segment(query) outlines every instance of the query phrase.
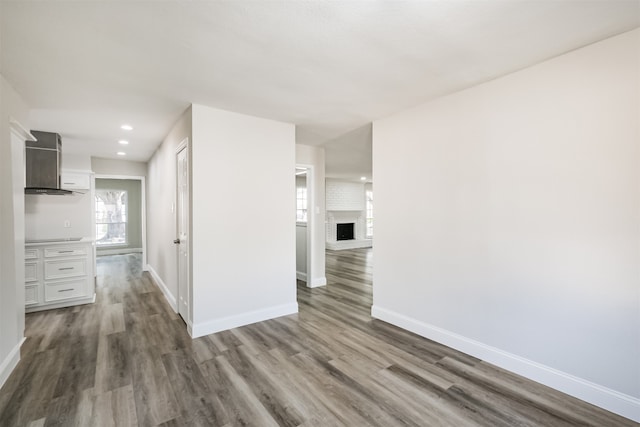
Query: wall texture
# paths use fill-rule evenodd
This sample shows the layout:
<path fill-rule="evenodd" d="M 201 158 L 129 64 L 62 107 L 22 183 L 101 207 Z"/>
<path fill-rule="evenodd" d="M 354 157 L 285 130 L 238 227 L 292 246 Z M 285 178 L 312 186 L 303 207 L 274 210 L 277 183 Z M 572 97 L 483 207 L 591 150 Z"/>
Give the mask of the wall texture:
<path fill-rule="evenodd" d="M 193 105 L 192 184 L 192 237 L 193 335 L 198 336 L 283 315 L 297 312 L 295 269 L 295 187 L 293 177 L 295 162 L 295 129 L 293 125 L 215 109 L 200 105 Z"/>
<path fill-rule="evenodd" d="M 376 190 L 376 265 L 374 271 L 374 316 L 435 339 L 640 421 L 640 48 L 640 29 L 571 52 L 490 82 L 399 113 L 374 123 L 373 141 Z"/>

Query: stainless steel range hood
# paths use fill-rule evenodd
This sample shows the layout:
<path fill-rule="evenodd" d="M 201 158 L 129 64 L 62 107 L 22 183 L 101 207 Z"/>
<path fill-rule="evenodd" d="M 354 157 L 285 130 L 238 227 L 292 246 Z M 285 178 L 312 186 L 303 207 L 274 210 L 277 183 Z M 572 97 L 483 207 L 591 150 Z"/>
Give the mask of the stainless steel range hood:
<path fill-rule="evenodd" d="M 61 150 L 61 137 L 57 133 L 37 131 L 32 130 L 31 133 L 36 137 L 37 141 L 26 141 L 26 169 L 25 194 L 69 195 L 73 194 L 72 191 L 61 189 L 60 184 Z"/>

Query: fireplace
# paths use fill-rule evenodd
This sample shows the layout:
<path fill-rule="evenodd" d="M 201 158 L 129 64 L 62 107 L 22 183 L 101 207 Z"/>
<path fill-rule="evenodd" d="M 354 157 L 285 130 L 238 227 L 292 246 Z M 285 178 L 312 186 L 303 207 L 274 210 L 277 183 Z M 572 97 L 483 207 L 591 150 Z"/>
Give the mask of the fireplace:
<path fill-rule="evenodd" d="M 337 231 L 336 237 L 338 241 L 347 240 L 354 240 L 354 223 L 336 223 Z"/>

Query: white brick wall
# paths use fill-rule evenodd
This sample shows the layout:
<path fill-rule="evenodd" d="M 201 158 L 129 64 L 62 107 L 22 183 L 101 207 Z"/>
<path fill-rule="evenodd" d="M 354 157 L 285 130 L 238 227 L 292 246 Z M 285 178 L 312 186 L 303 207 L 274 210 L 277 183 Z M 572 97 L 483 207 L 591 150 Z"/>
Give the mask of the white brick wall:
<path fill-rule="evenodd" d="M 365 210 L 365 187 L 363 183 L 358 183 L 335 181 L 326 180 L 326 209 L 329 211 L 361 211 Z"/>
<path fill-rule="evenodd" d="M 371 246 L 370 241 L 366 239 L 366 234 L 365 187 L 365 183 L 357 183 L 327 180 L 326 185 L 326 202 L 327 210 L 326 237 L 327 247 L 330 249 L 341 249 Z M 354 223 L 354 234 L 355 240 L 337 242 L 337 230 L 336 223 Z"/>

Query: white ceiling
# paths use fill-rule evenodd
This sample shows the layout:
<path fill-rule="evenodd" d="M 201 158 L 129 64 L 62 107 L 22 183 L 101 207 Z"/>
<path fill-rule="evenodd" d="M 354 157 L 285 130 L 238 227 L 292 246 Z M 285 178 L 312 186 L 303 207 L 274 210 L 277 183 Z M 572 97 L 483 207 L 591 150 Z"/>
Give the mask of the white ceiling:
<path fill-rule="evenodd" d="M 120 148 L 116 141 L 126 134 L 118 127 L 126 121 L 135 127 L 128 135 L 127 159 L 146 161 L 177 118 L 191 102 L 297 124 L 298 143 L 322 144 L 382 117 L 441 95 L 468 87 L 633 28 L 640 25 L 640 1 L 562 1 L 303 1 L 164 1 L 160 2 L 104 1 L 0 1 L 0 71 L 33 108 L 32 128 L 61 133 L 65 151 L 112 158 Z"/>

